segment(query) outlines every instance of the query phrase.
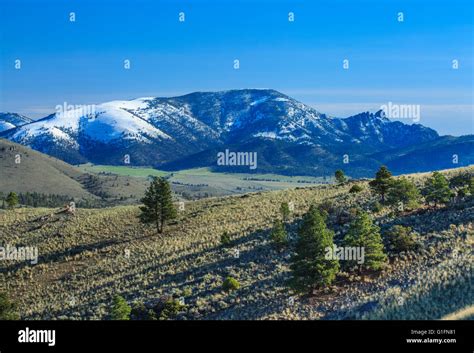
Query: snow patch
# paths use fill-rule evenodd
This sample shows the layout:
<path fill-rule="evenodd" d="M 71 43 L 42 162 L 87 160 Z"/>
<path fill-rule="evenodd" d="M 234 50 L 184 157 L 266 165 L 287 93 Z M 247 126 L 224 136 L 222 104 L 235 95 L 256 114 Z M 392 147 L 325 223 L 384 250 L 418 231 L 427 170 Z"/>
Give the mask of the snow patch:
<path fill-rule="evenodd" d="M 12 124 L 8 122 L 0 121 L 0 132 L 5 131 L 10 129 L 15 128 L 15 125 Z"/>
<path fill-rule="evenodd" d="M 252 135 L 254 136 L 252 137 L 261 137 L 273 139 L 277 139 L 278 137 L 276 133 L 277 132 L 260 132 Z"/>
<path fill-rule="evenodd" d="M 263 97 L 263 98 L 256 100 L 251 103 L 250 102 L 250 106 L 255 106 L 264 102 L 268 100 L 270 98 L 268 97 Z"/>

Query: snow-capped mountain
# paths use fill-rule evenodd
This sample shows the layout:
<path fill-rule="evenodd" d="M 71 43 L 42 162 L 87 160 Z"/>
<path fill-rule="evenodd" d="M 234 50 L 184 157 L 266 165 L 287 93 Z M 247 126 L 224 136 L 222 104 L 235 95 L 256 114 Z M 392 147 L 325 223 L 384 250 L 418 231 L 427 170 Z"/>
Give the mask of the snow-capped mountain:
<path fill-rule="evenodd" d="M 3 132 L 0 136 L 75 164 L 85 162 L 112 164 L 122 164 L 125 155 L 129 155 L 131 164 L 171 167 L 206 166 L 215 166 L 215 152 L 229 146 L 239 151 L 251 148 L 259 151 L 262 165 L 267 165 L 269 169 L 287 170 L 302 167 L 309 173 L 319 173 L 326 163 L 339 164 L 342 154 L 356 153 L 354 164 L 362 155 L 434 140 L 440 136 L 433 130 L 419 125 L 408 125 L 398 122 L 392 122 L 379 113 L 363 113 L 344 119 L 330 117 L 292 98 L 274 90 L 243 89 L 218 92 L 197 92 L 173 98 L 141 98 L 129 101 L 115 101 L 59 112 L 37 121 Z"/>
<path fill-rule="evenodd" d="M 0 113 L 0 132 L 4 131 L 30 123 L 33 121 L 33 120 L 25 116 L 14 113 L 10 113 L 6 112 L 8 113 Z"/>
<path fill-rule="evenodd" d="M 366 145 L 370 145 L 371 149 L 381 149 L 401 147 L 433 140 L 439 137 L 436 131 L 425 127 L 419 124 L 407 125 L 397 121 L 392 121 L 385 117 L 381 109 L 375 113 L 364 112 L 345 119 L 337 119 L 336 122 L 341 130 L 350 135 L 357 144 Z"/>

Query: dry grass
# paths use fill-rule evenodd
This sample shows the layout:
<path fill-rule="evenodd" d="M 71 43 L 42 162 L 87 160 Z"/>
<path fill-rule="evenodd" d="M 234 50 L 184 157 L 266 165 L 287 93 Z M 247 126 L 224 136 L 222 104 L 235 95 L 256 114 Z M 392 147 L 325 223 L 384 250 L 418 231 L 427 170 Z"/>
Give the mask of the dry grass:
<path fill-rule="evenodd" d="M 3 261 L 0 264 L 0 290 L 6 290 L 19 304 L 21 316 L 28 319 L 105 319 L 113 294 L 120 294 L 130 301 L 153 301 L 164 295 L 185 297 L 186 311 L 180 316 L 190 319 L 304 319 L 329 318 L 328 313 L 335 313 L 333 318 L 341 318 L 353 315 L 362 318 L 391 318 L 406 314 L 409 319 L 419 317 L 393 310 L 390 293 L 399 286 L 405 299 L 419 315 L 426 306 L 423 298 L 429 298 L 438 289 L 440 294 L 460 292 L 454 296 L 464 307 L 472 297 L 459 298 L 465 290 L 460 275 L 471 262 L 469 257 L 461 257 L 451 262 L 449 248 L 455 245 L 467 252 L 466 233 L 473 231 L 468 226 L 473 210 L 472 205 L 467 205 L 463 210 L 435 211 L 423 216 L 405 216 L 395 220 L 383 212 L 375 216 L 382 225 L 405 221 L 419 231 L 425 248 L 421 254 L 404 254 L 380 276 L 367 283 L 354 279 L 343 281 L 328 294 L 321 293 L 319 301 L 297 298 L 293 304 L 289 299 L 294 294 L 287 288 L 289 249 L 280 252 L 272 247 L 268 234 L 274 218 L 278 217 L 281 201 L 294 202 L 295 208 L 290 226 L 290 236 L 294 238 L 299 219 L 312 203 L 332 200 L 346 209 L 356 205 L 367 207 L 374 200 L 367 190 L 357 194 L 348 194 L 349 185 L 339 186 L 324 186 L 250 194 L 242 196 L 206 199 L 187 203 L 178 220 L 166 228 L 166 233 L 158 237 L 151 227 L 140 224 L 137 218 L 139 211 L 137 206 L 124 206 L 102 209 L 79 209 L 76 216 L 60 218 L 37 229 L 37 222 L 32 221 L 40 215 L 50 213 L 49 209 L 22 209 L 12 212 L 0 211 L 0 238 L 3 244 L 37 246 L 41 261 L 36 265 Z M 222 292 L 222 280 L 231 275 L 240 282 L 240 289 L 230 293 Z M 220 237 L 225 231 L 231 234 L 234 244 L 230 249 L 220 246 Z M 360 306 L 377 300 L 378 306 L 369 312 L 360 310 Z M 446 314 L 460 308 L 449 304 L 444 309 L 428 315 Z M 436 221 L 441 215 L 446 222 Z M 415 266 L 421 265 L 417 276 Z M 239 258 L 233 257 L 238 249 Z M 422 181 L 425 176 L 415 176 Z M 448 227 L 452 223 L 457 228 Z"/>

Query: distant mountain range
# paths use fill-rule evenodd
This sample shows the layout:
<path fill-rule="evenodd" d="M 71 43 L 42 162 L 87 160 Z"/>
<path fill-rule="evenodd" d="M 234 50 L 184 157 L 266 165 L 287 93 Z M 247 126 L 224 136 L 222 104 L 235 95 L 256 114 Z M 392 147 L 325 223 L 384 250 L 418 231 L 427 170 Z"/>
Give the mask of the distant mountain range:
<path fill-rule="evenodd" d="M 20 115 L 15 113 L 1 113 L 0 111 L 0 132 L 1 132 L 33 122 L 33 120 L 25 116 Z"/>
<path fill-rule="evenodd" d="M 195 167 L 210 167 L 217 171 L 240 172 L 270 172 L 287 174 L 328 175 L 338 168 L 355 177 L 369 176 L 383 163 L 397 173 L 404 173 L 466 166 L 474 163 L 474 136 L 452 137 L 440 137 L 436 131 L 418 124 L 409 125 L 387 119 L 381 111 L 374 113 L 365 112 L 345 119 L 330 117 L 292 98 L 274 90 L 245 89 L 219 92 L 198 92 L 171 98 L 142 98 L 129 101 L 116 101 L 59 112 L 36 121 L 10 113 L 0 115 L 0 126 L 14 125 L 0 132 L 0 136 L 71 163 L 78 164 L 87 162 L 117 165 L 124 164 L 124 156 L 130 156 L 130 164 L 137 166 L 152 166 L 162 169 L 171 170 Z M 226 150 L 237 152 L 257 152 L 259 166 L 253 170 L 244 165 L 217 165 L 217 154 Z M 12 117 L 20 117 L 26 120 L 13 122 Z M 453 163 L 453 154 L 458 155 L 457 164 Z"/>

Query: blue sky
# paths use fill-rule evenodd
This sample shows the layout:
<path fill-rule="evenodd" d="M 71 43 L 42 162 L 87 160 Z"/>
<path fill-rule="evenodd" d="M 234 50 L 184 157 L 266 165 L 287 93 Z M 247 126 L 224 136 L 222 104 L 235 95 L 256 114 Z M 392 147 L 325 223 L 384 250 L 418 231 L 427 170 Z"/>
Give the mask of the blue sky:
<path fill-rule="evenodd" d="M 15 111 L 37 118 L 53 112 L 56 105 L 71 104 L 89 104 L 118 99 L 130 99 L 143 96 L 172 96 L 191 92 L 240 88 L 274 88 L 331 115 L 344 117 L 363 111 L 374 111 L 386 103 L 421 105 L 421 123 L 434 128 L 443 134 L 461 135 L 473 132 L 473 0 L 428 1 L 414 0 L 303 1 L 197 0 L 152 1 L 90 0 L 73 1 L 69 0 L 2 0 L 0 4 L 0 111 Z M 127 59 L 131 61 L 131 70 L 125 70 L 122 63 Z M 459 60 L 459 70 L 452 70 L 453 59 Z M 15 70 L 15 59 L 21 59 L 21 70 Z M 349 70 L 343 70 L 343 59 L 349 59 Z M 179 12 L 185 12 L 185 22 L 178 22 Z M 288 22 L 288 12 L 294 12 L 295 22 Z M 76 22 L 69 22 L 70 11 L 75 13 Z M 397 22 L 398 12 L 403 12 L 404 22 Z M 234 70 L 234 59 L 240 60 L 240 69 Z"/>

